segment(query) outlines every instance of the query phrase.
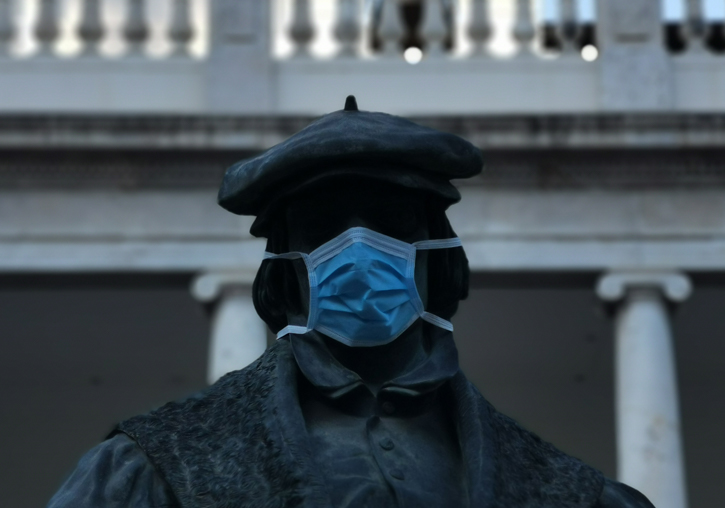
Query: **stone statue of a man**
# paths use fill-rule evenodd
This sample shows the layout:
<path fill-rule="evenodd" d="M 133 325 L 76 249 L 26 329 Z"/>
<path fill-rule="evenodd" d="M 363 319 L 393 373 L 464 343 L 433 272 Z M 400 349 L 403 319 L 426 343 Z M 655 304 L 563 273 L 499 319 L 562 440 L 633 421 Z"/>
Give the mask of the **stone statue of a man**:
<path fill-rule="evenodd" d="M 220 204 L 231 212 L 257 216 L 251 233 L 268 239 L 266 254 L 254 285 L 255 307 L 279 340 L 250 366 L 227 375 L 202 393 L 123 422 L 106 441 L 89 452 L 51 502 L 50 508 L 181 507 L 185 508 L 290 507 L 652 508 L 638 491 L 603 477 L 600 472 L 565 454 L 496 411 L 460 372 L 450 320 L 468 290 L 467 258 L 444 213 L 460 196 L 450 179 L 472 177 L 483 169 L 481 152 L 465 140 L 385 114 L 361 112 L 351 96 L 343 110 L 324 116 L 284 142 L 227 170 L 219 195 Z"/>

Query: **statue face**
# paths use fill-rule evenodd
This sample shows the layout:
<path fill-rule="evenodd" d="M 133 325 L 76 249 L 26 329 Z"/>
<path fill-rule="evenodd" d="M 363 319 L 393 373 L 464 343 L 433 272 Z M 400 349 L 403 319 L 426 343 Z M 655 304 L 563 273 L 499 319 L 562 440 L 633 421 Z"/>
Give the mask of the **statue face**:
<path fill-rule="evenodd" d="M 286 216 L 289 250 L 308 253 L 352 227 L 364 227 L 408 243 L 428 239 L 429 235 L 424 195 L 394 185 L 368 180 L 335 179 L 302 192 L 294 197 L 287 205 Z M 417 256 L 415 274 L 417 289 L 425 306 L 427 302 L 427 251 L 420 251 Z M 307 294 L 307 272 L 300 263 L 297 273 L 303 293 Z"/>

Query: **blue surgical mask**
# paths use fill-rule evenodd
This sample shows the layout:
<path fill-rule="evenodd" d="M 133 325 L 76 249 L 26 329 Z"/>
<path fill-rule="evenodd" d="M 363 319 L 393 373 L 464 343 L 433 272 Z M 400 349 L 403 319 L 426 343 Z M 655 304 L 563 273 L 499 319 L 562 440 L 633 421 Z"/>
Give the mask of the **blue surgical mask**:
<path fill-rule="evenodd" d="M 459 238 L 420 241 L 411 244 L 362 227 L 356 227 L 348 230 L 309 253 L 293 252 L 282 254 L 265 253 L 265 258 L 303 259 L 307 268 L 309 283 L 309 314 L 306 326 L 288 325 L 277 334 L 277 339 L 289 334 L 301 334 L 316 330 L 349 346 L 375 346 L 387 344 L 399 336 L 419 318 L 449 331 L 454 330 L 451 323 L 426 311 L 417 290 L 414 278 L 416 254 L 418 250 L 449 248 L 462 246 Z"/>

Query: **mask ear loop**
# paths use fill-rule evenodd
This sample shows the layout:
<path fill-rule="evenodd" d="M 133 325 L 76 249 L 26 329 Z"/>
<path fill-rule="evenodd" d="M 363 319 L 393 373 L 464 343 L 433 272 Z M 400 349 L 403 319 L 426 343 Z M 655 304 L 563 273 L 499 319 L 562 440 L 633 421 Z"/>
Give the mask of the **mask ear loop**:
<path fill-rule="evenodd" d="M 458 247 L 463 247 L 460 238 L 456 237 L 457 238 L 425 240 L 419 241 L 412 244 L 416 252 L 419 250 L 430 250 L 451 248 Z M 432 324 L 448 331 L 453 331 L 453 327 L 452 323 L 444 319 L 429 312 L 422 308 L 422 303 L 418 297 L 419 313 L 422 319 Z"/>
<path fill-rule="evenodd" d="M 429 250 L 450 248 L 457 247 L 462 247 L 462 243 L 459 237 L 444 239 L 439 239 L 423 240 L 415 242 L 412 245 L 418 250 Z"/>
<path fill-rule="evenodd" d="M 309 254 L 298 252 L 291 252 L 280 254 L 275 254 L 268 252 L 264 252 L 264 259 L 286 259 L 290 260 L 303 259 L 305 264 L 308 276 L 309 292 L 309 300 L 307 326 L 292 325 L 288 325 L 278 332 L 276 337 L 278 340 L 289 334 L 303 334 L 313 329 L 312 327 L 315 317 L 313 317 L 313 309 L 317 309 L 317 301 L 318 297 L 317 280 Z"/>

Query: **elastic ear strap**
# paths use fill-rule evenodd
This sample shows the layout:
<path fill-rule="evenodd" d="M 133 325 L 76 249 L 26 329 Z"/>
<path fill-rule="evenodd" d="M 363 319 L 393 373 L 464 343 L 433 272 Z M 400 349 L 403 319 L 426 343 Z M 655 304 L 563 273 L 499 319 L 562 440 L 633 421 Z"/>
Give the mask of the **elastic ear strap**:
<path fill-rule="evenodd" d="M 288 325 L 278 332 L 276 339 L 280 339 L 289 334 L 297 334 L 301 335 L 311 330 L 304 326 Z"/>
<path fill-rule="evenodd" d="M 457 238 L 444 239 L 424 240 L 413 243 L 413 244 L 417 250 L 424 250 L 441 249 L 457 247 L 461 247 L 462 245 L 460 238 L 456 237 Z"/>
<path fill-rule="evenodd" d="M 294 259 L 305 258 L 309 255 L 299 252 L 291 252 L 280 254 L 276 254 L 265 251 L 264 255 L 264 259 L 273 259 L 277 258 L 284 259 Z"/>
<path fill-rule="evenodd" d="M 264 259 L 303 259 L 307 268 L 310 296 L 309 294 L 310 302 L 309 303 L 310 309 L 316 308 L 317 294 L 317 282 L 311 259 L 308 253 L 296 252 L 291 252 L 280 254 L 265 252 Z M 308 327 L 303 326 L 289 325 L 285 327 L 277 333 L 277 340 L 291 333 L 296 334 L 304 334 L 312 329 L 310 326 L 314 314 L 310 313 L 308 317 Z"/>
<path fill-rule="evenodd" d="M 291 259 L 289 260 L 302 259 L 305 263 L 308 274 L 308 279 L 311 287 L 315 287 L 317 283 L 311 258 L 308 254 L 300 252 L 292 252 L 280 254 L 276 254 L 268 252 L 264 252 L 264 259 Z"/>
<path fill-rule="evenodd" d="M 421 316 L 423 320 L 424 320 L 432 324 L 441 328 L 453 332 L 453 327 L 452 323 L 437 316 L 428 312 L 424 312 Z"/>

